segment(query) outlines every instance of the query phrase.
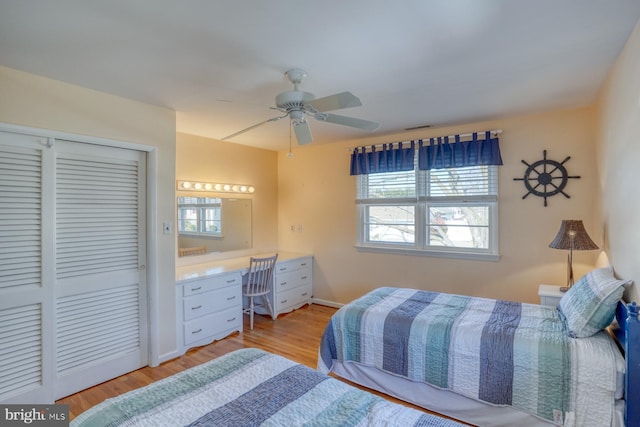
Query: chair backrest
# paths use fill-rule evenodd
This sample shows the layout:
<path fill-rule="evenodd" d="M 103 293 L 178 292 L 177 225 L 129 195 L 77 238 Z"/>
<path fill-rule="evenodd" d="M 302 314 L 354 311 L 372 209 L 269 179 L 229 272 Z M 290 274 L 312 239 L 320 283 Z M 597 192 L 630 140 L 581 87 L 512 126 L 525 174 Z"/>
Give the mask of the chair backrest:
<path fill-rule="evenodd" d="M 202 255 L 207 253 L 207 247 L 205 246 L 200 246 L 202 247 L 181 248 L 178 249 L 179 255 L 180 257 L 185 256 L 198 255 Z"/>
<path fill-rule="evenodd" d="M 278 257 L 278 253 L 271 257 L 259 258 L 250 257 L 250 263 L 245 290 L 245 293 L 251 295 L 262 294 L 267 293 L 270 289 L 274 268 Z"/>

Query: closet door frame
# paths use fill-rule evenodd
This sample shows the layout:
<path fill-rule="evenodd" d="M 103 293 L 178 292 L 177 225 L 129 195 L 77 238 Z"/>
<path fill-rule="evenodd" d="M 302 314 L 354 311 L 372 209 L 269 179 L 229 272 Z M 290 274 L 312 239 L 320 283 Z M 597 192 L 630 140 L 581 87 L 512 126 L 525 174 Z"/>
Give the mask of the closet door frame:
<path fill-rule="evenodd" d="M 0 131 L 27 135 L 49 139 L 53 143 L 57 139 L 89 144 L 134 150 L 146 153 L 146 239 L 145 243 L 146 249 L 146 298 L 147 310 L 148 362 L 149 366 L 158 366 L 160 362 L 158 350 L 159 334 L 158 319 L 157 258 L 157 240 L 154 232 L 158 224 L 156 207 L 157 197 L 157 147 L 141 144 L 50 130 L 10 124 L 0 122 Z M 50 234 L 42 236 L 43 254 L 54 250 L 54 238 Z M 54 351 L 52 334 L 48 333 L 43 336 L 43 352 L 50 353 Z M 55 369 L 46 366 L 43 371 L 43 383 L 52 384 L 54 380 Z M 43 197 L 52 197 L 54 185 L 44 182 L 43 187 Z M 54 224 L 44 224 L 51 219 L 43 219 L 43 231 L 53 230 Z M 53 299 L 53 286 L 46 286 L 46 297 Z M 50 399 L 45 397 L 43 403 L 53 403 L 53 387 L 49 387 L 51 391 Z M 43 271 L 48 271 L 48 266 L 43 264 Z"/>

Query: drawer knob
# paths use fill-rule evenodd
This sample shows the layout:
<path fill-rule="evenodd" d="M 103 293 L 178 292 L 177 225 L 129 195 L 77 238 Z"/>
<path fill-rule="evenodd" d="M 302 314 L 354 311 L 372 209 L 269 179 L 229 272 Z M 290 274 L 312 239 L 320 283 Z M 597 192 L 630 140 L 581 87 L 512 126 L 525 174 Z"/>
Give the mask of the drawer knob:
<path fill-rule="evenodd" d="M 307 296 L 307 295 L 306 291 L 305 293 L 302 293 L 301 296 Z"/>
<path fill-rule="evenodd" d="M 279 285 L 284 286 L 288 283 L 285 281 L 283 282 Z"/>
<path fill-rule="evenodd" d="M 202 330 L 202 328 L 199 329 L 191 332 L 193 333 L 191 334 L 196 334 L 201 332 Z"/>
<path fill-rule="evenodd" d="M 281 304 L 283 304 L 287 302 L 289 300 L 284 299 L 286 300 L 281 301 Z"/>
<path fill-rule="evenodd" d="M 227 297 L 227 300 L 230 301 L 236 298 L 236 296 L 230 296 L 232 297 Z"/>
<path fill-rule="evenodd" d="M 231 322 L 236 320 L 236 317 L 234 317 L 232 318 L 227 320 L 227 322 Z"/>
<path fill-rule="evenodd" d="M 196 310 L 201 308 L 202 306 L 203 305 L 199 305 L 191 308 L 193 309 L 191 310 Z"/>
<path fill-rule="evenodd" d="M 307 263 L 305 262 L 300 264 L 302 265 L 301 266 L 303 267 L 307 265 Z"/>
<path fill-rule="evenodd" d="M 196 291 L 202 289 L 202 286 L 199 286 L 195 288 L 191 288 L 191 291 Z"/>
<path fill-rule="evenodd" d="M 231 280 L 227 280 L 226 283 L 231 283 L 229 284 L 234 283 L 236 282 L 236 279 L 229 279 Z"/>
<path fill-rule="evenodd" d="M 302 276 L 301 279 L 302 280 L 308 279 L 307 278 L 306 274 L 305 276 Z"/>

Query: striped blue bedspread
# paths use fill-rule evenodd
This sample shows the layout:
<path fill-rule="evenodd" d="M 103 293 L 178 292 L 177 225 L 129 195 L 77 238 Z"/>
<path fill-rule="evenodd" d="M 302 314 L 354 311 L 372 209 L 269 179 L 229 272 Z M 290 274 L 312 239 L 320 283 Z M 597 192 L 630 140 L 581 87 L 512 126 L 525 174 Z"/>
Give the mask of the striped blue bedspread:
<path fill-rule="evenodd" d="M 557 310 L 553 307 L 401 288 L 384 287 L 373 291 L 338 310 L 331 319 L 324 333 L 319 351 L 319 371 L 330 372 L 334 361 L 355 362 L 447 390 L 494 405 L 508 405 L 559 425 L 596 426 L 610 425 L 614 412 L 617 381 L 624 370 L 624 360 L 612 340 L 604 331 L 589 338 L 571 339 Z"/>
<path fill-rule="evenodd" d="M 218 427 L 235 426 L 363 426 L 386 425 L 390 426 L 459 427 L 461 424 L 397 404 L 356 388 L 285 358 L 256 349 L 243 349 L 232 352 L 206 363 L 109 400 L 91 408 L 74 419 L 70 425 L 75 427 L 124 426 L 213 426 Z"/>

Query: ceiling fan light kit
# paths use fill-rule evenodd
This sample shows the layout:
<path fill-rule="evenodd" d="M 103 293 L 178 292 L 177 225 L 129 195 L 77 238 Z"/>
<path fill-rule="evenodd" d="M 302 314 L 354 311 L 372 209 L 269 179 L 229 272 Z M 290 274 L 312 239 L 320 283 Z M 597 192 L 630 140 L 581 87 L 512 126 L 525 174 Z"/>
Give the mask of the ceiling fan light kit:
<path fill-rule="evenodd" d="M 222 140 L 227 140 L 258 127 L 269 122 L 277 121 L 289 116 L 297 140 L 300 145 L 311 143 L 313 139 L 310 127 L 306 117 L 308 115 L 320 121 L 371 131 L 375 130 L 380 126 L 376 122 L 328 113 L 326 111 L 362 106 L 361 100 L 350 92 L 343 92 L 321 98 L 315 99 L 313 94 L 299 90 L 298 86 L 308 74 L 303 70 L 295 68 L 288 70 L 285 74 L 289 80 L 294 85 L 294 89 L 277 94 L 275 98 L 275 107 L 270 107 L 286 114 L 261 122 L 222 138 Z"/>

